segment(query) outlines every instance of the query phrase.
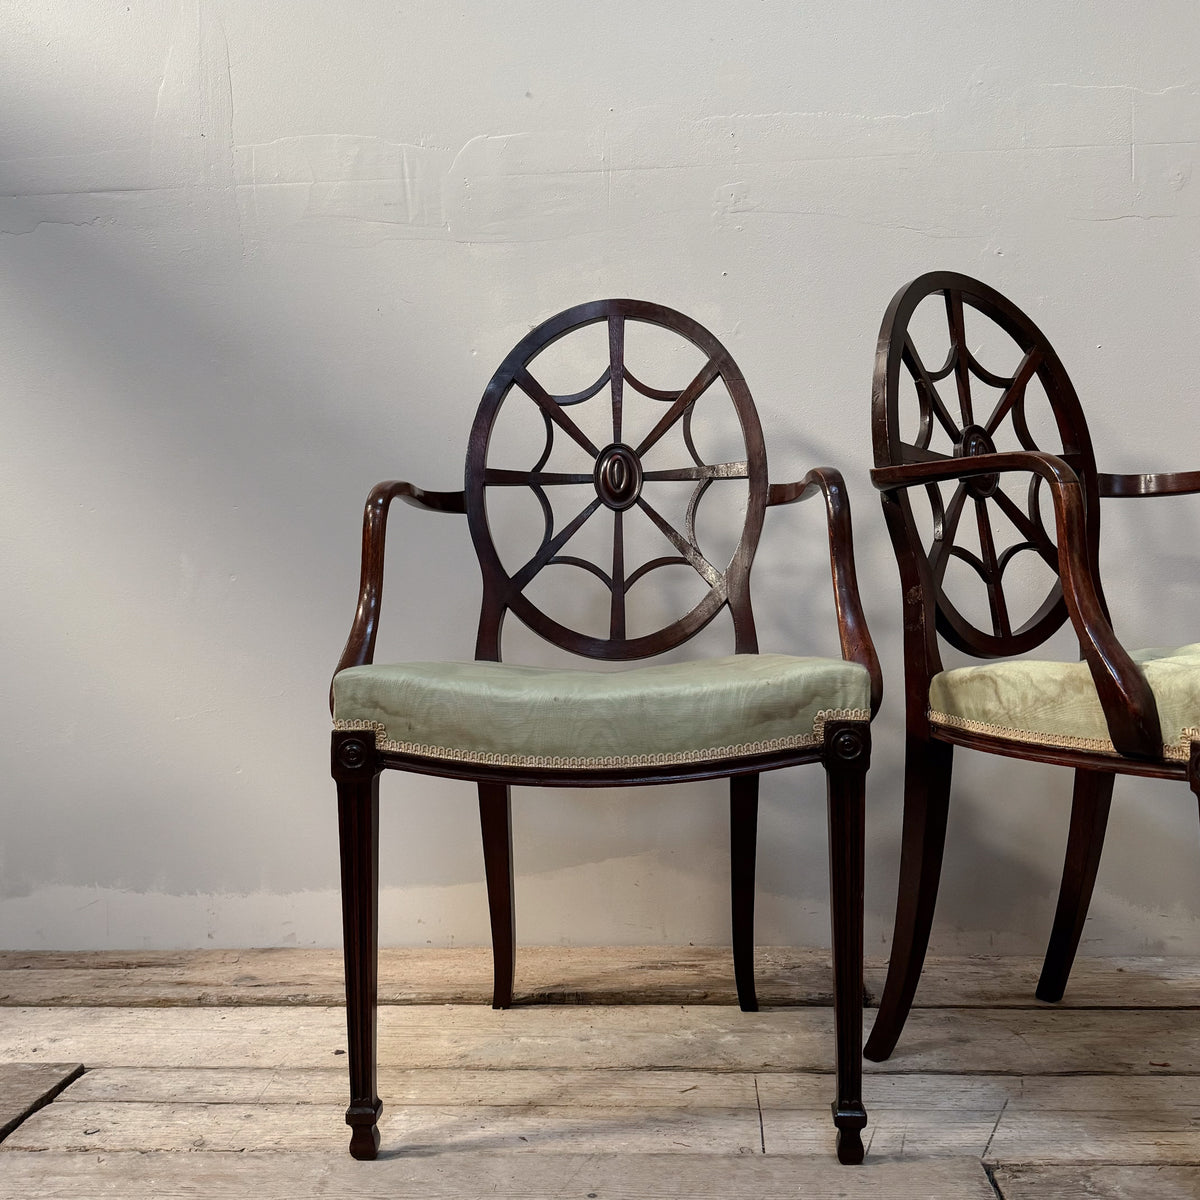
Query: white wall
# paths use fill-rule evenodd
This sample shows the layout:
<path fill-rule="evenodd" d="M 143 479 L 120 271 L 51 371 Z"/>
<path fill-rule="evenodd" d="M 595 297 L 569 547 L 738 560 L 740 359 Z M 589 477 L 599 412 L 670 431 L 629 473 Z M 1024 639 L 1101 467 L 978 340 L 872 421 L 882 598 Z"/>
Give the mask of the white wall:
<path fill-rule="evenodd" d="M 1192 176 L 1200 133 L 1200 11 L 1191 3 L 832 4 L 744 3 L 284 3 L 14 0 L 0 8 L 0 483 L 3 843 L 0 853 L 0 945 L 37 948 L 337 944 L 336 850 L 325 691 L 354 606 L 360 503 L 375 480 L 397 476 L 455 489 L 469 420 L 488 374 L 523 331 L 565 305 L 611 294 L 649 298 L 693 313 L 734 351 L 759 402 L 776 480 L 828 461 L 845 470 L 856 506 L 861 576 L 888 678 L 870 789 L 868 947 L 880 949 L 890 928 L 898 850 L 901 706 L 896 573 L 867 474 L 869 381 L 878 322 L 894 289 L 927 268 L 964 269 L 1011 293 L 1054 339 L 1087 403 L 1101 465 L 1112 471 L 1200 466 L 1193 383 L 1200 373 L 1200 202 Z M 516 797 L 519 934 L 524 942 L 725 942 L 725 816 L 719 785 Z M 948 951 L 1039 950 L 1049 927 L 1068 809 L 1069 779 L 1051 769 L 962 755 L 935 945 Z M 1200 945 L 1200 828 L 1186 787 L 1121 780 L 1086 947 L 1107 952 L 1192 952 Z M 488 936 L 470 786 L 389 775 L 384 786 L 384 941 L 475 944 Z M 396 511 L 381 655 L 470 657 L 479 582 L 463 521 Z M 1116 623 L 1131 644 L 1195 639 L 1197 502 L 1107 509 L 1105 555 Z M 823 778 L 813 767 L 764 781 L 759 940 L 814 945 L 828 941 Z M 764 648 L 834 653 L 819 511 L 774 512 L 756 573 Z"/>

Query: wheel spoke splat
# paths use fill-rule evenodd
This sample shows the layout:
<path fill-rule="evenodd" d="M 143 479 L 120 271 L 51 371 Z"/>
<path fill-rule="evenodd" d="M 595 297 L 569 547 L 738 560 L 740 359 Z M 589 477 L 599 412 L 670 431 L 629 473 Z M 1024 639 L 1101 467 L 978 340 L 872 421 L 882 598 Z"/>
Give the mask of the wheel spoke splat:
<path fill-rule="evenodd" d="M 1091 446 L 1076 395 L 1052 347 L 1028 318 L 993 290 L 948 272 L 929 275 L 890 311 L 880 343 L 889 347 L 886 382 L 875 398 L 885 436 L 876 449 L 877 466 L 920 464 L 1009 450 L 1053 453 L 1084 474 L 1092 462 Z M 939 631 L 958 647 L 971 653 L 1018 654 L 1041 643 L 1065 618 L 1053 521 L 1047 526 L 1039 501 L 1038 476 L 1031 476 L 1025 497 L 1003 485 L 1020 477 L 997 474 L 965 476 L 948 493 L 937 483 L 895 495 L 902 519 L 914 527 L 913 503 L 927 495 L 934 527 L 925 552 L 937 606 Z M 1006 581 L 1006 569 L 1021 553 L 1030 553 L 1055 576 L 1023 624 L 1018 624 L 1013 581 L 1027 588 L 1033 580 L 1026 571 Z M 986 354 L 971 339 L 985 327 L 976 324 L 981 318 L 1016 348 L 1015 367 L 999 373 L 984 365 L 996 343 L 988 340 Z M 927 366 L 915 329 L 928 330 L 932 319 L 950 339 L 947 356 L 936 369 Z M 981 624 L 963 614 L 946 590 L 970 590 L 972 577 L 983 587 L 987 613 Z M 1038 438 L 1031 420 L 1032 386 L 1036 381 L 1048 407 L 1059 444 Z M 901 411 L 915 402 L 916 435 L 901 434 Z M 953 558 L 969 566 L 971 574 L 947 578 L 947 567 Z M 913 321 L 920 304 L 937 305 L 923 325 Z M 1089 520 L 1094 522 L 1099 497 L 1088 495 Z M 969 501 L 976 514 L 971 522 L 961 520 Z M 953 378 L 953 399 L 939 393 Z M 965 536 L 978 542 L 977 548 L 962 543 Z"/>
<path fill-rule="evenodd" d="M 549 394 L 528 371 L 522 368 L 515 382 L 542 410 L 548 418 L 561 428 L 583 449 L 594 456 L 598 453 L 596 446 L 565 412 L 559 400 Z"/>
<path fill-rule="evenodd" d="M 638 658 L 685 641 L 727 605 L 732 608 L 739 649 L 753 649 L 753 624 L 740 614 L 748 592 L 743 579 L 731 588 L 729 576 L 747 571 L 765 508 L 767 490 L 760 429 L 744 381 L 726 350 L 703 327 L 670 310 L 633 301 L 604 301 L 570 310 L 535 330 L 514 350 L 489 385 L 476 420 L 468 466 L 467 509 L 473 538 L 485 567 L 485 590 L 493 587 L 478 643 L 488 653 L 498 653 L 498 627 L 506 610 L 556 644 L 579 653 Z M 525 592 L 534 578 L 547 566 L 570 566 L 586 571 L 607 589 L 606 638 L 581 633 L 546 615 Z M 627 595 L 635 583 L 657 569 L 683 565 L 695 572 L 706 588 L 699 602 L 670 625 L 631 637 Z M 667 389 L 649 385 L 625 363 L 628 321 L 656 325 L 691 342 L 704 357 L 684 387 Z M 569 395 L 554 395 L 539 379 L 536 357 L 547 347 L 582 326 L 605 320 L 608 362 L 593 384 Z M 492 489 L 530 489 L 542 510 L 544 528 L 539 547 L 511 574 L 501 564 L 488 522 L 486 494 Z M 532 400 L 546 429 L 546 442 L 535 464 L 525 470 L 487 462 L 492 425 L 509 396 Z M 730 480 L 744 481 L 750 492 L 741 537 L 728 564 L 721 566 L 699 545 L 696 511 L 715 485 Z M 696 403 L 720 380 L 730 399 L 746 446 L 746 456 L 708 463 L 698 450 L 692 426 Z M 611 510 L 611 552 L 596 556 L 568 545 L 602 507 Z M 558 531 L 550 493 L 573 486 L 593 493 Z M 673 551 L 635 565 L 629 561 L 629 535 L 636 532 L 641 538 L 661 536 Z M 550 462 L 558 430 L 591 459 L 591 470 Z M 670 484 L 693 484 L 682 512 L 675 518 L 651 492 Z M 630 433 L 634 399 L 644 412 L 646 401 L 665 406 L 640 440 Z M 678 425 L 689 462 L 661 465 L 663 437 Z M 604 426 L 608 426 L 611 405 L 611 442 L 596 436 L 595 410 L 584 408 L 589 400 L 605 404 Z M 656 445 L 661 450 L 655 467 L 647 469 L 642 460 Z M 577 406 L 582 418 L 563 411 Z M 585 540 L 592 548 L 599 531 Z M 489 574 L 501 582 L 489 586 Z"/>

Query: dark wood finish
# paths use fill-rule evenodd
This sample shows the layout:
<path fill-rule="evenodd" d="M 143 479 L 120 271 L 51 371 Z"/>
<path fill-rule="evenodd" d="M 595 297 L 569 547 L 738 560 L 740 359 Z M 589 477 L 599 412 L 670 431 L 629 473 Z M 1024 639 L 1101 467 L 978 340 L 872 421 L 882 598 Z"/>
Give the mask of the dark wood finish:
<path fill-rule="evenodd" d="M 374 1159 L 379 1149 L 378 1119 L 383 1107 L 377 1093 L 376 1073 L 378 968 L 378 791 L 379 767 L 374 748 L 374 734 L 333 733 L 332 760 L 338 795 L 350 1087 L 350 1101 L 345 1120 L 352 1128 L 350 1154 L 357 1159 Z"/>
<path fill-rule="evenodd" d="M 832 582 L 842 655 L 870 673 L 872 713 L 879 706 L 883 682 L 858 593 L 854 567 L 849 503 L 844 482 L 833 468 L 816 468 L 796 484 L 769 485 L 761 427 L 744 378 L 727 350 L 701 325 L 672 309 L 635 300 L 604 300 L 571 308 L 538 326 L 506 357 L 484 392 L 468 441 L 464 491 L 427 493 L 406 482 L 385 482 L 371 492 L 364 514 L 359 602 L 338 670 L 372 662 L 382 593 L 386 521 L 395 498 L 428 510 L 466 514 L 484 580 L 476 646 L 477 660 L 499 661 L 503 623 L 509 612 L 556 646 L 584 656 L 614 661 L 648 658 L 684 643 L 723 611 L 730 612 L 735 653 L 758 652 L 750 590 L 750 571 L 766 508 L 821 494 L 826 504 Z M 860 1162 L 866 1114 L 861 1101 L 863 797 L 870 743 L 868 722 L 828 723 L 822 744 L 789 750 L 658 767 L 541 769 L 456 763 L 375 749 L 374 735 L 334 733 L 333 751 L 341 817 L 351 1091 L 352 1155 L 373 1158 L 378 1146 L 374 1053 L 378 773 L 389 768 L 462 779 L 477 783 L 494 954 L 493 1006 L 512 1004 L 515 947 L 510 786 L 617 786 L 716 778 L 730 779 L 732 939 L 739 1004 L 748 1011 L 757 1008 L 753 972 L 754 889 L 759 772 L 805 763 L 823 763 L 829 778 L 835 987 L 837 1096 L 833 1108 L 841 1161 Z M 584 633 L 556 620 L 525 594 L 534 579 L 552 564 L 584 569 L 603 583 L 609 595 L 608 636 Z M 626 599 L 631 586 L 666 565 L 687 565 L 705 581 L 704 595 L 689 611 L 649 634 L 630 635 Z M 687 385 L 670 391 L 644 383 L 626 364 L 626 325 L 640 321 L 686 339 L 704 359 Z M 593 384 L 571 395 L 553 395 L 539 382 L 537 357 L 557 340 L 598 322 L 607 322 L 608 360 Z M 543 511 L 541 542 L 520 566 L 506 569 L 489 524 L 488 497 L 494 489 L 527 488 Z M 744 480 L 746 490 L 741 535 L 727 563 L 710 562 L 696 537 L 696 512 L 701 499 L 725 480 Z M 733 461 L 708 462 L 699 454 L 691 425 L 696 402 L 719 382 L 728 396 L 746 453 Z M 493 428 L 505 404 L 524 404 L 545 430 L 545 444 L 527 470 L 488 462 Z M 625 558 L 626 522 L 635 515 L 651 522 L 673 550 L 630 571 Z M 572 538 L 596 518 L 612 521 L 611 549 L 599 563 L 572 552 Z M 671 522 L 655 505 L 651 492 L 660 483 L 693 484 L 683 521 Z M 595 440 L 571 412 L 607 390 L 604 437 Z M 646 455 L 676 428 L 688 455 L 680 465 L 646 465 Z M 640 439 L 630 433 L 631 392 L 663 408 Z M 589 469 L 548 470 L 557 436 L 592 461 Z M 549 497 L 553 489 L 583 486 L 588 496 L 561 525 Z"/>
<path fill-rule="evenodd" d="M 1115 474 L 1099 473 L 1098 478 L 1099 492 L 1102 497 L 1142 497 L 1192 494 L 1200 491 L 1200 472 L 1183 472 L 1179 473 L 1140 474 Z"/>
<path fill-rule="evenodd" d="M 351 629 L 335 671 L 372 662 L 377 634 L 377 623 L 383 592 L 384 557 L 387 520 L 392 500 L 399 498 L 412 505 L 434 511 L 464 513 L 465 509 L 464 493 L 428 492 L 402 481 L 386 481 L 372 489 L 365 506 L 363 522 L 359 599 Z M 333 700 L 331 683 L 329 701 L 332 712 Z"/>
<path fill-rule="evenodd" d="M 884 1061 L 891 1055 L 913 1002 L 927 950 L 940 879 L 947 824 L 953 755 L 953 748 L 945 742 L 909 733 L 906 744 L 905 786 L 899 888 L 890 962 L 875 1021 L 863 1051 L 871 1061 Z"/>
<path fill-rule="evenodd" d="M 759 787 L 759 774 L 732 776 L 730 780 L 731 909 L 732 944 L 736 985 L 740 1009 L 749 1012 L 759 1010 L 754 981 L 754 913 Z"/>
<path fill-rule="evenodd" d="M 884 319 L 877 350 L 873 398 L 873 433 L 876 468 L 897 468 L 991 454 L 1006 444 L 1014 450 L 1051 453 L 1077 472 L 1085 488 L 1079 515 L 1084 525 L 1084 550 L 1094 561 L 1099 535 L 1094 459 L 1084 416 L 1071 381 L 1050 344 L 1032 322 L 1000 294 L 964 276 L 934 272 L 897 293 Z M 1025 512 L 998 491 L 988 473 L 980 472 L 970 486 L 962 479 L 947 502 L 929 497 L 940 510 L 937 541 L 923 554 L 929 566 L 923 590 L 936 604 L 936 630 L 961 651 L 993 657 L 1026 652 L 1043 643 L 1067 618 L 1059 583 L 1054 585 L 1032 618 L 1017 630 L 1008 626 L 1002 575 L 1005 563 L 988 550 L 989 530 L 1015 524 L 1028 550 L 1052 560 L 1052 545 L 1032 491 Z M 961 613 L 942 584 L 951 557 L 968 563 L 982 578 L 994 603 L 992 629 L 982 630 Z M 1011 338 L 1021 358 L 1011 375 L 994 375 L 975 358 L 965 333 L 965 308 L 972 309 L 972 319 L 986 318 Z M 943 301 L 951 344 L 945 363 L 937 369 L 926 368 L 909 326 L 918 305 L 932 296 Z M 1057 444 L 1041 448 L 1034 437 L 1026 408 L 1030 385 L 1037 380 L 1053 409 Z M 910 494 L 904 489 L 895 496 L 908 532 L 919 547 Z M 977 526 L 984 542 L 982 559 L 960 544 L 968 522 Z M 947 405 L 936 386 L 953 372 L 958 405 Z M 1001 395 L 974 400 L 972 379 Z M 916 438 L 905 432 L 913 423 L 905 417 L 915 405 Z M 934 449 L 935 437 L 944 443 L 944 450 Z M 963 523 L 968 507 L 974 520 Z M 907 490 L 906 479 L 894 481 Z"/>
<path fill-rule="evenodd" d="M 850 504 L 842 474 L 834 468 L 820 467 L 812 470 L 797 483 L 770 485 L 767 502 L 770 506 L 791 504 L 818 494 L 824 499 L 827 515 L 831 572 L 842 653 L 844 660 L 857 662 L 868 670 L 871 680 L 871 712 L 876 713 L 882 700 L 883 680 L 878 658 L 868 631 L 859 593 L 854 562 Z"/>
<path fill-rule="evenodd" d="M 471 764 L 435 760 L 391 752 L 379 754 L 383 767 L 442 777 L 516 785 L 556 787 L 604 787 L 686 782 L 731 777 L 821 761 L 820 747 L 803 747 L 796 749 L 770 752 L 734 760 L 719 760 L 658 766 L 619 768 L 548 768 Z"/>
<path fill-rule="evenodd" d="M 1086 918 L 1102 853 L 1115 779 L 1114 774 L 1077 769 L 1075 773 L 1074 791 L 1065 862 L 1053 927 L 1036 993 L 1038 999 L 1048 1002 L 1056 1002 L 1062 999 Z"/>
<path fill-rule="evenodd" d="M 1191 765 L 1165 759 L 1155 697 L 1112 629 L 1098 569 L 1100 497 L 1168 495 L 1200 491 L 1200 472 L 1158 475 L 1098 474 L 1082 408 L 1058 355 L 1027 315 L 996 291 L 966 276 L 940 271 L 921 277 L 898 292 L 885 314 L 878 343 L 873 390 L 874 483 L 878 488 L 898 563 L 903 597 L 907 747 L 903 838 L 895 930 L 887 979 L 864 1054 L 878 1061 L 891 1055 L 913 1002 L 928 942 L 941 868 L 954 746 L 1075 768 L 1076 776 L 1071 826 L 1057 910 L 1037 995 L 1048 1001 L 1062 998 L 1095 882 L 1116 773 L 1186 780 L 1200 799 L 1200 765 L 1194 745 Z M 1094 681 L 1116 754 L 1023 743 L 981 733 L 929 725 L 929 685 L 942 666 L 939 638 L 980 659 L 1021 655 L 1035 649 L 1069 620 Z M 1036 554 L 1053 573 L 1054 583 L 1026 623 L 1015 628 L 1003 571 L 1020 552 Z M 946 588 L 946 567 L 955 557 L 969 566 L 986 596 L 991 628 L 982 628 L 964 617 Z M 922 304 L 943 306 L 951 350 L 940 367 L 928 369 L 915 342 L 913 315 Z M 1005 333 L 1015 345 L 1017 365 L 1009 374 L 993 374 L 975 356 L 980 320 Z M 1052 416 L 1051 444 L 1039 445 L 1027 405 L 1036 381 Z M 1015 476 L 1030 480 L 1024 506 L 1006 492 L 1002 482 Z M 913 506 L 922 497 L 930 508 L 932 538 L 924 537 Z M 969 521 L 976 531 L 978 553 L 960 544 Z M 1000 551 L 998 537 L 1005 532 L 1019 540 Z"/>
<path fill-rule="evenodd" d="M 1130 758 L 1115 758 L 1111 754 L 1059 747 L 1042 747 L 1029 745 L 970 731 L 935 726 L 931 731 L 931 736 L 945 742 L 998 755 L 1068 767 L 1112 772 L 1139 777 L 1187 780 L 1187 764 L 1180 761 L 1168 760 L 1155 761 Z"/>
<path fill-rule="evenodd" d="M 512 1002 L 516 944 L 515 926 L 514 879 L 512 849 L 510 789 L 508 785 L 488 782 L 478 782 L 480 817 L 493 954 L 493 1009 L 509 1008 Z"/>
<path fill-rule="evenodd" d="M 761 428 L 745 379 L 726 349 L 702 326 L 675 310 L 636 300 L 602 300 L 574 307 L 538 326 L 511 351 L 487 385 L 468 440 L 465 499 L 468 521 L 483 575 L 484 594 L 475 657 L 498 660 L 503 619 L 509 611 L 549 642 L 580 655 L 607 660 L 631 660 L 658 654 L 687 641 L 727 606 L 734 621 L 736 652 L 756 652 L 757 644 L 749 596 L 748 577 L 767 502 L 766 458 Z M 545 567 L 558 563 L 584 568 L 600 579 L 610 594 L 610 632 L 607 638 L 580 633 L 555 620 L 524 595 L 528 586 Z M 625 632 L 625 597 L 634 582 L 653 569 L 680 563 L 691 566 L 709 586 L 705 595 L 689 612 L 655 632 L 631 638 Z M 706 359 L 687 386 L 670 392 L 645 385 L 626 368 L 624 328 L 627 321 L 641 321 L 671 331 L 700 350 Z M 573 395 L 551 395 L 536 379 L 537 356 L 564 336 L 600 321 L 609 323 L 609 362 L 593 386 Z M 488 519 L 487 490 L 497 487 L 529 486 L 541 503 L 546 523 L 540 545 L 524 565 L 510 573 L 503 564 Z M 749 493 L 741 539 L 727 565 L 710 563 L 700 548 L 694 527 L 695 505 L 712 484 L 721 479 L 746 479 Z M 690 429 L 695 403 L 719 380 L 727 389 L 746 449 L 744 461 L 706 464 L 698 453 Z M 493 429 L 503 407 L 516 401 L 534 405 L 543 415 L 546 440 L 538 459 L 528 471 L 488 468 L 488 454 Z M 654 560 L 634 575 L 625 576 L 621 513 L 636 507 L 658 528 L 677 553 Z M 600 564 L 562 552 L 574 535 L 605 508 L 614 514 L 612 560 Z M 675 528 L 646 495 L 646 483 L 694 479 L 695 486 L 684 529 Z M 611 440 L 599 448 L 566 411 L 594 397 L 611 383 Z M 658 422 L 634 447 L 624 443 L 625 386 L 666 407 Z M 593 482 L 596 494 L 559 530 L 544 488 Z M 693 462 L 674 469 L 646 470 L 643 457 L 677 425 Z M 545 472 L 558 434 L 594 460 L 590 472 Z"/>
<path fill-rule="evenodd" d="M 825 765 L 827 780 L 835 1022 L 837 1096 L 831 1106 L 837 1134 L 837 1154 L 842 1164 L 861 1164 L 864 1154 L 861 1132 L 868 1122 L 861 1095 L 863 1006 L 863 937 L 865 782 L 870 760 L 871 740 L 867 722 L 829 721 L 825 728 Z"/>
<path fill-rule="evenodd" d="M 958 478 L 966 480 L 983 475 L 1010 472 L 1030 473 L 1049 482 L 1058 535 L 1058 570 L 1064 602 L 1098 691 L 1114 745 L 1123 753 L 1136 757 L 1161 758 L 1162 739 L 1155 700 L 1143 676 L 1116 637 L 1110 625 L 1095 568 L 1095 556 L 1087 550 L 1084 489 L 1076 474 L 1060 459 L 1049 454 L 1017 452 L 982 455 L 969 461 L 925 462 L 897 468 L 882 467 L 872 471 L 872 479 L 883 492 Z M 973 651 L 981 657 L 998 657 L 990 639 L 976 638 Z M 928 681 L 937 670 L 929 672 L 923 696 L 928 697 Z M 1021 642 L 1021 651 L 1012 648 L 1010 654 L 1033 648 Z M 1007 639 L 997 633 L 996 642 Z"/>

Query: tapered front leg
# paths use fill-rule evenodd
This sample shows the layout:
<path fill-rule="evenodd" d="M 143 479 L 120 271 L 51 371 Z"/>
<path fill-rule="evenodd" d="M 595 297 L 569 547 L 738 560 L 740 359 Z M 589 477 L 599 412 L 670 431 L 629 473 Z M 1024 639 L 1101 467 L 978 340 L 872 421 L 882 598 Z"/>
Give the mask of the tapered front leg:
<path fill-rule="evenodd" d="M 863 957 L 865 783 L 870 754 L 870 730 L 866 722 L 831 722 L 826 726 L 825 763 L 827 775 L 837 1095 L 831 1107 L 837 1131 L 837 1154 L 842 1164 L 860 1164 L 865 1154 L 861 1134 L 868 1118 L 862 1099 Z"/>
<path fill-rule="evenodd" d="M 494 981 L 492 1006 L 496 1009 L 508 1008 L 512 1004 L 515 967 L 515 914 L 511 824 L 511 803 L 509 786 L 501 784 L 478 783 L 479 806 L 493 953 Z"/>
<path fill-rule="evenodd" d="M 732 945 L 738 1001 L 742 1011 L 752 1012 L 758 1009 L 754 978 L 754 932 L 755 886 L 759 774 L 730 777 L 731 904 L 732 926 Z"/>
<path fill-rule="evenodd" d="M 378 767 L 374 765 L 374 735 L 334 733 L 333 766 L 338 795 L 350 1100 L 345 1119 L 352 1129 L 349 1153 L 357 1159 L 375 1159 L 379 1148 L 378 1121 L 382 1107 L 377 1091 L 376 1074 L 377 1038 L 378 858 Z"/>
<path fill-rule="evenodd" d="M 872 1061 L 884 1061 L 891 1055 L 911 1009 L 927 949 L 940 878 L 947 823 L 953 748 L 945 742 L 910 735 L 907 741 L 902 845 L 896 915 L 888 971 L 874 1024 L 863 1052 Z"/>
<path fill-rule="evenodd" d="M 1043 1001 L 1056 1002 L 1062 999 L 1076 953 L 1090 903 L 1101 857 L 1115 780 L 1113 773 L 1076 769 L 1071 819 L 1063 873 L 1053 927 L 1036 994 Z"/>

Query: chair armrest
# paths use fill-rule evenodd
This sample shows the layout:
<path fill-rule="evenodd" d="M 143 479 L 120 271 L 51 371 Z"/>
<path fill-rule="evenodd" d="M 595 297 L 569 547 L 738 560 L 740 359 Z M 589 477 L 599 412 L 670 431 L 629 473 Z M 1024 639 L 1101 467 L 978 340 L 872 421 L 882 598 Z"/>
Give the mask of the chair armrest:
<path fill-rule="evenodd" d="M 800 501 L 819 492 L 824 497 L 827 515 L 831 572 L 840 640 L 843 658 L 866 667 L 870 677 L 872 716 L 878 711 L 882 697 L 882 675 L 877 654 L 870 636 L 858 589 L 854 560 L 850 504 L 843 477 L 837 469 L 817 466 L 798 482 L 770 485 L 767 502 L 769 506 L 789 504 Z"/>
<path fill-rule="evenodd" d="M 1095 683 L 1113 744 L 1121 755 L 1161 758 L 1162 738 L 1156 703 L 1145 678 L 1119 642 L 1108 619 L 1098 593 L 1088 552 L 1082 484 L 1072 468 L 1059 457 L 1041 452 L 1004 452 L 873 469 L 872 480 L 881 491 L 1004 472 L 1036 473 L 1046 480 L 1054 505 L 1057 534 L 1058 568 L 1068 612 Z"/>
<path fill-rule="evenodd" d="M 416 507 L 442 512 L 465 513 L 465 492 L 429 492 L 403 481 L 386 481 L 373 488 L 366 502 L 363 521 L 361 566 L 358 604 L 350 632 L 335 671 L 335 675 L 347 667 L 368 664 L 372 661 L 377 634 L 377 623 L 383 588 L 384 556 L 387 519 L 391 502 L 398 498 Z M 330 697 L 331 712 L 333 700 L 331 682 Z"/>
<path fill-rule="evenodd" d="M 1100 497 L 1139 497 L 1192 494 L 1200 491 L 1200 471 L 1187 472 L 1144 474 L 1115 474 L 1099 473 L 1097 477 Z"/>

